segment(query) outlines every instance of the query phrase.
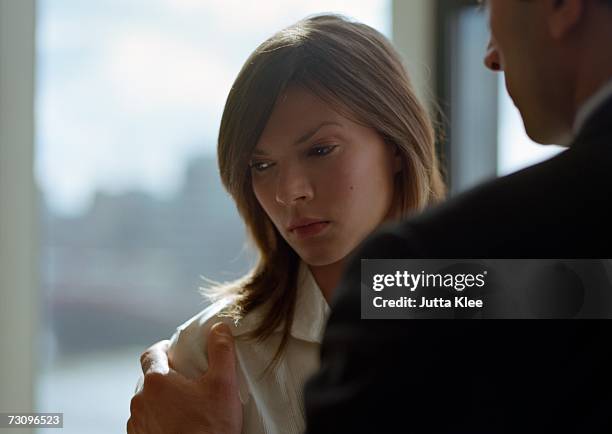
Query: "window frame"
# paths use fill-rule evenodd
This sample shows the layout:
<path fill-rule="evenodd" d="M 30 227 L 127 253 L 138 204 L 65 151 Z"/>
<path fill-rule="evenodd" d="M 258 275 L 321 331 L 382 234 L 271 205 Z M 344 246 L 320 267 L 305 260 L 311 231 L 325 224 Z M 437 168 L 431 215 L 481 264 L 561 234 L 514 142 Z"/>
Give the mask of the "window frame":
<path fill-rule="evenodd" d="M 38 317 L 39 294 L 38 289 L 38 231 L 37 192 L 34 180 L 34 131 L 35 45 L 36 0 L 0 1 L 0 331 L 0 347 L 5 349 L 0 376 L 0 408 L 4 411 L 34 412 L 37 355 Z"/>
<path fill-rule="evenodd" d="M 460 84 L 462 68 L 475 66 L 472 64 L 462 65 L 459 54 L 460 46 L 458 37 L 461 14 L 470 8 L 477 8 L 479 4 L 477 0 L 436 0 L 436 61 L 435 90 L 439 107 L 444 115 L 439 116 L 438 121 L 442 133 L 439 144 L 450 193 L 454 195 L 486 180 L 494 178 L 497 173 L 498 133 L 498 110 L 489 110 L 493 107 L 498 108 L 498 77 L 484 68 L 480 71 L 482 80 L 477 80 L 481 104 L 472 107 L 476 113 L 466 114 L 482 120 L 483 129 L 473 130 L 464 127 L 462 132 L 457 126 L 459 117 L 465 119 L 464 106 L 466 102 L 462 95 Z M 475 154 L 479 159 L 476 165 L 471 159 Z M 487 42 L 483 41 L 483 50 Z"/>

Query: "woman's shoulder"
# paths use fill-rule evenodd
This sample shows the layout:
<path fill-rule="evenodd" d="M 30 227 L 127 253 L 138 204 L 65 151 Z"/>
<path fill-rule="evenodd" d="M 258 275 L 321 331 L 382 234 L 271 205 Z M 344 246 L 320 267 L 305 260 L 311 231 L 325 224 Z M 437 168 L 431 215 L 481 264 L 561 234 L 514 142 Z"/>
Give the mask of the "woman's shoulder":
<path fill-rule="evenodd" d="M 205 372 L 208 366 L 207 357 L 207 347 L 208 335 L 212 326 L 219 322 L 223 322 L 233 327 L 233 320 L 229 317 L 222 314 L 233 305 L 233 298 L 227 297 L 213 303 L 191 318 L 179 326 L 177 328 L 170 340 L 170 346 L 168 354 L 171 367 L 180 373 L 190 378 L 194 378 L 198 377 Z"/>

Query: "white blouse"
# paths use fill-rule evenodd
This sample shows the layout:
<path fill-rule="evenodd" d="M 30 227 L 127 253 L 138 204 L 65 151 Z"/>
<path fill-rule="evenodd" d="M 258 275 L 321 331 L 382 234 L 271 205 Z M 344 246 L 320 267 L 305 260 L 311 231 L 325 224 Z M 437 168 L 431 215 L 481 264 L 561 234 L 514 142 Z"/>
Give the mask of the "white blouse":
<path fill-rule="evenodd" d="M 298 278 L 298 290 L 293 324 L 284 354 L 278 364 L 262 378 L 262 373 L 273 358 L 281 338 L 282 326 L 278 328 L 263 344 L 250 340 L 235 339 L 238 370 L 239 393 L 243 409 L 243 433 L 253 434 L 258 433 L 281 434 L 302 433 L 305 429 L 303 389 L 305 381 L 319 368 L 319 351 L 325 324 L 330 312 L 329 307 L 307 266 L 301 264 Z M 246 315 L 236 326 L 231 318 L 217 316 L 228 303 L 225 299 L 213 304 L 179 327 L 171 339 L 169 358 L 171 367 L 188 378 L 199 378 L 207 369 L 207 337 L 211 327 L 219 321 L 229 325 L 235 338 L 253 330 L 258 325 L 264 310 L 259 308 Z"/>

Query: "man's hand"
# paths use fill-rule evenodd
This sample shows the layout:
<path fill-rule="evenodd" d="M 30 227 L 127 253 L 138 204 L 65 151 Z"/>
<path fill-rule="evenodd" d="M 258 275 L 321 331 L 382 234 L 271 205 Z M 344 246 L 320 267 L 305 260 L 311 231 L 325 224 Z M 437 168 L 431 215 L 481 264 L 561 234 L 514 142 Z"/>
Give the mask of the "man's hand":
<path fill-rule="evenodd" d="M 228 326 L 219 322 L 213 326 L 210 332 L 207 345 L 209 366 L 207 372 L 197 380 L 189 380 L 169 367 L 167 354 L 169 341 L 162 341 L 149 348 L 141 357 L 141 363 L 144 375 L 144 387 L 132 398 L 130 408 L 131 416 L 127 424 L 127 434 L 190 434 L 194 433 L 207 434 L 237 434 L 241 432 L 242 424 L 242 409 L 239 397 L 233 338 Z"/>

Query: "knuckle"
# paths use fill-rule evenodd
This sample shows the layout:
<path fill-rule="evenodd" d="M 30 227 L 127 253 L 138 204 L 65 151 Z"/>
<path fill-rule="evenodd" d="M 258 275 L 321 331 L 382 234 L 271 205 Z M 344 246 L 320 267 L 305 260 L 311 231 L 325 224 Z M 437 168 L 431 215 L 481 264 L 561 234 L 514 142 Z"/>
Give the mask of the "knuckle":
<path fill-rule="evenodd" d="M 126 427 L 127 434 L 137 434 L 138 432 L 135 422 L 133 418 L 129 418 L 127 422 Z"/>
<path fill-rule="evenodd" d="M 142 406 L 143 404 L 141 395 L 138 394 L 133 397 L 130 402 L 130 412 L 131 416 L 130 420 L 132 420 L 133 422 L 134 417 L 140 414 L 141 412 Z"/>
<path fill-rule="evenodd" d="M 228 356 L 233 355 L 233 343 L 227 340 L 218 340 L 215 346 L 215 351 L 220 354 L 224 356 Z"/>
<path fill-rule="evenodd" d="M 216 396 L 223 397 L 231 393 L 233 383 L 230 378 L 225 375 L 216 375 L 210 378 L 209 388 L 212 393 Z"/>
<path fill-rule="evenodd" d="M 144 374 L 143 391 L 155 393 L 164 389 L 166 381 L 165 375 L 155 372 L 151 372 Z"/>

